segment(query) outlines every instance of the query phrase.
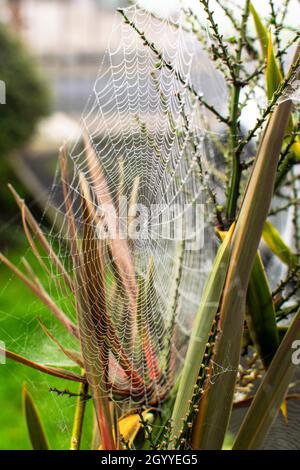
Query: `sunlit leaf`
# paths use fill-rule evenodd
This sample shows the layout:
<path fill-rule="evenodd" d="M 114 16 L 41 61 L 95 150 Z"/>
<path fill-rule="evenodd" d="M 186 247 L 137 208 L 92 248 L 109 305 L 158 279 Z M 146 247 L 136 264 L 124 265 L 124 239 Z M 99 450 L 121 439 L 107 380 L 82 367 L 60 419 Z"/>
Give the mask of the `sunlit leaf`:
<path fill-rule="evenodd" d="M 256 31 L 260 44 L 263 58 L 267 60 L 266 76 L 266 80 L 267 96 L 270 101 L 274 93 L 277 89 L 283 77 L 280 68 L 278 61 L 275 56 L 273 47 L 271 31 L 268 32 L 267 28 L 264 25 L 258 13 L 252 4 L 250 2 L 250 11 L 252 15 L 254 22 Z M 291 150 L 298 159 L 300 158 L 300 145 L 298 137 L 296 137 L 295 142 L 292 146 Z M 288 124 L 287 133 L 293 132 L 294 128 L 294 124 L 292 116 L 291 116 Z"/>
<path fill-rule="evenodd" d="M 297 263 L 297 257 L 286 244 L 277 230 L 270 221 L 266 221 L 264 225 L 263 233 L 262 235 L 263 239 L 271 251 L 284 263 L 292 269 Z"/>
<path fill-rule="evenodd" d="M 266 59 L 268 47 L 268 33 L 258 13 L 254 7 L 252 3 L 251 2 L 249 7 L 251 14 L 252 14 L 257 34 L 261 47 L 263 57 L 265 57 Z"/>
<path fill-rule="evenodd" d="M 268 99 L 271 100 L 274 94 L 283 78 L 279 65 L 274 53 L 272 38 L 271 31 L 269 31 L 268 36 L 267 60 L 266 76 L 267 90 Z"/>
<path fill-rule="evenodd" d="M 285 398 L 282 403 L 280 408 L 284 421 L 287 426 L 288 423 L 288 417 L 287 406 L 287 402 Z"/>
<path fill-rule="evenodd" d="M 128 416 L 119 420 L 119 430 L 120 434 L 127 443 L 131 448 L 137 434 L 141 428 L 140 414 L 132 414 Z M 153 414 L 149 410 L 145 410 L 142 414 L 144 421 L 149 422 L 153 421 Z"/>

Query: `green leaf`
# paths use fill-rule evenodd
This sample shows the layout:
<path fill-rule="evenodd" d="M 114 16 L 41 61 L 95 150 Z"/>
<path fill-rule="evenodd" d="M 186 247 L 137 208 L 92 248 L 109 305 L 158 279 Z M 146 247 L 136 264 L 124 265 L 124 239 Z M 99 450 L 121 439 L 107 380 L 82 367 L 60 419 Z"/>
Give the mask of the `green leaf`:
<path fill-rule="evenodd" d="M 203 293 L 200 306 L 192 329 L 192 333 L 181 376 L 172 415 L 172 424 L 171 437 L 170 441 L 179 435 L 182 426 L 182 422 L 186 415 L 196 382 L 211 329 L 213 321 L 216 315 L 219 306 L 228 267 L 230 252 L 230 245 L 233 225 L 219 249 L 211 272 L 207 280 Z"/>
<path fill-rule="evenodd" d="M 297 314 L 284 337 L 270 366 L 263 379 L 252 403 L 243 422 L 232 449 L 237 450 L 244 450 L 259 449 L 263 443 L 273 423 L 284 400 L 289 386 L 293 378 L 296 367 L 292 360 L 293 348 L 293 344 L 295 340 L 299 339 L 300 331 L 300 309 Z"/>
<path fill-rule="evenodd" d="M 268 368 L 274 356 L 279 345 L 279 336 L 276 321 L 276 314 L 272 298 L 272 294 L 264 268 L 260 255 L 257 253 L 252 270 L 249 284 L 247 294 L 246 319 L 251 339 L 252 339 L 257 351 L 259 354 L 265 367 Z"/>
<path fill-rule="evenodd" d="M 279 64 L 275 56 L 272 39 L 271 31 L 269 31 L 268 36 L 267 62 L 266 75 L 267 94 L 269 102 L 273 96 L 280 84 L 283 79 Z M 300 151 L 299 138 L 296 136 L 295 141 L 291 148 L 291 152 L 295 155 L 296 158 L 300 158 Z M 287 134 L 292 134 L 294 131 L 294 121 L 291 115 L 289 121 L 287 128 Z"/>
<path fill-rule="evenodd" d="M 27 389 L 26 384 L 23 384 L 22 393 L 23 403 L 25 414 L 27 426 L 31 443 L 34 450 L 49 450 L 49 446 L 47 438 L 45 434 L 39 413 L 31 395 L 30 394 Z"/>
<path fill-rule="evenodd" d="M 264 225 L 263 233 L 262 235 L 263 239 L 269 248 L 280 260 L 291 268 L 295 267 L 297 263 L 297 257 L 284 242 L 276 228 L 272 224 L 270 221 L 266 221 Z"/>
<path fill-rule="evenodd" d="M 132 448 L 135 439 L 139 431 L 142 427 L 141 418 L 139 414 L 136 413 L 125 416 L 118 421 L 120 435 L 121 435 L 130 448 Z M 145 422 L 149 423 L 153 423 L 154 417 L 153 413 L 150 412 L 150 409 L 149 409 L 142 412 L 142 415 Z"/>
<path fill-rule="evenodd" d="M 267 60 L 266 76 L 267 92 L 268 98 L 270 101 L 274 93 L 277 89 L 279 85 L 283 78 L 281 73 L 280 68 L 274 53 L 271 32 L 268 32 L 253 5 L 251 3 L 250 7 L 250 11 L 253 17 L 258 38 L 260 42 L 263 57 Z"/>
<path fill-rule="evenodd" d="M 254 22 L 258 38 L 260 42 L 263 57 L 265 58 L 267 57 L 268 43 L 268 35 L 267 30 L 264 25 L 259 15 L 252 4 L 251 2 L 250 4 L 250 11 L 253 17 Z"/>
<path fill-rule="evenodd" d="M 266 79 L 267 95 L 270 101 L 274 93 L 277 89 L 280 83 L 283 79 L 279 64 L 275 56 L 273 46 L 271 32 L 268 32 L 256 10 L 251 3 L 250 6 L 250 11 L 253 17 L 254 22 L 257 34 L 261 47 L 262 55 L 267 61 L 266 75 Z M 291 150 L 298 160 L 300 157 L 300 145 L 299 140 L 297 137 L 295 142 L 291 148 Z M 294 123 L 291 115 L 289 122 L 287 130 L 292 133 L 294 129 Z"/>
<path fill-rule="evenodd" d="M 272 99 L 273 95 L 277 89 L 283 79 L 282 73 L 281 73 L 279 65 L 274 53 L 272 38 L 271 31 L 269 31 L 268 36 L 267 60 L 266 76 L 267 90 L 267 94 L 269 101 Z"/>

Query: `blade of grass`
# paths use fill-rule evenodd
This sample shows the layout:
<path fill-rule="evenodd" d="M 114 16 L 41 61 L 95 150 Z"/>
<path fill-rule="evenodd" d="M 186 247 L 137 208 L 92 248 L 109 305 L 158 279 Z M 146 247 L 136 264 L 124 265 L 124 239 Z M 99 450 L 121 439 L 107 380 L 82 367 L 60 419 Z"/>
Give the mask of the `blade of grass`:
<path fill-rule="evenodd" d="M 109 229 L 113 234 L 115 230 L 115 236 L 110 238 L 110 248 L 112 256 L 124 289 L 131 305 L 132 314 L 134 317 L 136 310 L 137 289 L 135 272 L 133 262 L 129 248 L 125 239 L 123 239 L 119 229 L 119 225 L 116 221 L 115 214 L 109 212 L 115 207 L 100 163 L 93 146 L 90 141 L 89 136 L 85 134 L 84 136 L 84 140 L 86 147 L 86 154 L 89 171 L 93 182 L 93 188 L 95 192 L 99 206 L 100 207 L 105 206 L 111 208 L 105 212 L 105 219 Z"/>
<path fill-rule="evenodd" d="M 274 53 L 271 31 L 269 31 L 268 34 L 267 60 L 266 77 L 267 90 L 268 100 L 271 100 L 274 93 L 278 87 L 283 78 L 280 68 Z"/>
<path fill-rule="evenodd" d="M 262 54 L 265 58 L 267 56 L 268 44 L 268 32 L 260 18 L 260 17 L 253 5 L 250 2 L 250 13 L 252 14 L 254 22 L 261 48 L 262 52 Z"/>
<path fill-rule="evenodd" d="M 121 212 L 122 206 L 122 199 L 124 195 L 125 180 L 124 173 L 124 162 L 123 158 L 120 158 L 119 165 L 118 185 L 117 205 L 117 210 L 119 217 Z"/>
<path fill-rule="evenodd" d="M 112 353 L 115 354 L 117 360 L 125 372 L 130 378 L 132 385 L 143 390 L 145 385 L 143 379 L 140 375 L 133 367 L 132 361 L 128 357 L 118 337 L 115 327 L 108 315 L 105 303 L 99 294 L 96 288 L 89 283 L 92 278 L 96 279 L 100 283 L 98 287 L 100 292 L 100 285 L 102 290 L 102 295 L 104 295 L 105 281 L 105 277 L 101 277 L 101 270 L 103 267 L 99 265 L 100 260 L 99 256 L 103 257 L 103 248 L 99 249 L 97 235 L 95 229 L 101 223 L 94 208 L 88 184 L 84 176 L 80 173 L 80 178 L 82 194 L 82 200 L 86 214 L 90 214 L 88 220 L 83 224 L 87 234 L 83 234 L 82 259 L 80 266 L 87 267 L 87 261 L 90 265 L 91 271 L 89 275 L 83 273 L 82 282 L 84 283 L 85 275 L 89 281 L 87 282 L 88 292 L 84 287 L 86 299 L 90 294 L 100 301 L 99 305 L 102 305 L 105 316 L 105 320 L 106 326 L 109 331 L 109 337 L 105 339 L 107 343 L 112 349 Z M 89 252 L 92 259 L 88 262 L 87 256 Z M 91 266 L 93 262 L 95 266 Z M 84 244 L 87 244 L 86 248 Z"/>
<path fill-rule="evenodd" d="M 134 220 L 136 216 L 136 205 L 138 201 L 138 194 L 140 187 L 140 179 L 138 175 L 134 180 L 131 191 L 128 209 L 128 227 L 129 237 L 131 237 L 131 232 L 130 234 L 131 229 L 131 225 Z"/>
<path fill-rule="evenodd" d="M 93 413 L 93 427 L 91 445 L 91 450 L 98 450 L 100 446 L 100 438 L 99 429 L 98 425 L 97 418 L 95 411 Z"/>
<path fill-rule="evenodd" d="M 70 245 L 72 258 L 73 258 L 74 270 L 80 263 L 79 255 L 77 245 L 77 233 L 76 222 L 74 213 L 73 208 L 73 203 L 68 175 L 68 161 L 67 157 L 68 155 L 66 146 L 61 146 L 59 153 L 59 160 L 61 176 L 61 180 L 64 198 L 64 203 L 66 212 L 66 216 L 68 228 L 68 240 Z"/>
<path fill-rule="evenodd" d="M 148 322 L 145 323 L 145 318 L 149 318 L 149 314 L 148 309 L 151 309 L 156 294 L 154 284 L 154 271 L 155 269 L 153 257 L 150 257 L 149 259 L 142 297 L 142 309 L 140 318 L 141 320 L 141 326 L 144 322 L 144 326 L 142 334 L 142 338 L 143 350 L 147 366 L 147 369 L 150 381 L 155 383 L 158 385 L 160 379 L 164 377 L 159 362 L 159 356 L 158 358 L 155 351 L 159 350 L 160 345 L 155 334 L 157 330 L 151 331 Z M 158 311 L 154 320 L 157 328 L 160 331 L 164 331 L 164 323 L 160 312 Z M 154 348 L 155 342 L 156 344 L 156 348 Z"/>
<path fill-rule="evenodd" d="M 80 448 L 81 440 L 82 436 L 83 424 L 85 414 L 86 406 L 88 391 L 88 384 L 87 382 L 81 383 L 79 387 L 74 419 L 71 439 L 71 443 L 70 450 L 79 450 Z M 85 373 L 82 369 L 81 375 L 85 377 Z"/>
<path fill-rule="evenodd" d="M 251 340 L 255 346 L 257 351 L 261 358 L 266 369 L 268 367 L 279 345 L 279 335 L 276 320 L 276 315 L 275 308 L 273 303 L 272 294 L 259 252 L 256 255 L 248 287 L 247 294 L 246 317 L 247 325 Z M 219 235 L 223 240 L 226 232 L 219 232 Z"/>
<path fill-rule="evenodd" d="M 271 31 L 267 30 L 252 4 L 250 7 L 250 11 L 253 17 L 257 34 L 259 40 L 261 45 L 262 55 L 267 61 L 266 74 L 266 83 L 267 93 L 269 101 L 271 100 L 274 93 L 275 93 L 283 78 L 279 62 L 276 58 L 273 47 Z M 300 158 L 300 147 L 299 140 L 298 137 L 290 150 L 294 153 L 297 158 Z M 291 115 L 290 117 L 287 129 L 288 133 L 293 131 L 294 127 L 293 117 Z"/>

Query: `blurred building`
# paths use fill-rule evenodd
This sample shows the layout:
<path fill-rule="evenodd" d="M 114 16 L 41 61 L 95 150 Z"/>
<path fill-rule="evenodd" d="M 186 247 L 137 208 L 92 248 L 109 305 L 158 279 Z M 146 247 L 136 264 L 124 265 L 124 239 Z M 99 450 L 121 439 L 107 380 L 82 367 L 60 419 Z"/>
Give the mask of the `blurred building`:
<path fill-rule="evenodd" d="M 39 64 L 51 87 L 53 96 L 53 112 L 51 116 L 40 124 L 35 137 L 28 148 L 24 149 L 10 159 L 16 174 L 43 209 L 47 205 L 49 190 L 52 185 L 57 159 L 57 152 L 61 144 L 77 132 L 77 124 L 80 116 L 85 107 L 97 76 L 98 70 L 110 36 L 118 39 L 117 31 L 112 34 L 116 8 L 127 4 L 126 0 L 0 0 L 0 21 L 7 24 L 10 29 L 14 31 L 29 48 Z"/>
<path fill-rule="evenodd" d="M 126 0 L 2 0 L 0 4 L 0 18 L 19 34 L 28 45 L 39 61 L 49 80 L 54 92 L 54 110 L 67 112 L 75 115 L 81 112 L 87 100 L 97 73 L 97 70 L 106 47 L 108 38 L 111 34 L 114 17 L 116 8 L 127 4 Z"/>
<path fill-rule="evenodd" d="M 124 2 L 111 0 L 5 0 L 6 16 L 10 17 L 13 25 L 19 27 L 24 38 L 38 55 L 45 57 L 57 56 L 61 57 L 75 55 L 88 55 L 99 54 L 105 46 L 105 41 L 110 32 L 111 26 L 111 20 L 114 10 Z"/>

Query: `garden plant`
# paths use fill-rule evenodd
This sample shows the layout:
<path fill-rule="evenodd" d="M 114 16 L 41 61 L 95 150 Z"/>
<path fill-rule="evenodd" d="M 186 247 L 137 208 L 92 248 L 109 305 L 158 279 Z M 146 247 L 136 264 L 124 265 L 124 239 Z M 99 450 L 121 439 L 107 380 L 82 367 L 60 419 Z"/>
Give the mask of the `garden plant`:
<path fill-rule="evenodd" d="M 234 4 L 229 0 L 199 0 L 199 12 L 184 7 L 176 17 L 166 20 L 135 6 L 117 11 L 116 25 L 121 39 L 118 46 L 109 44 L 100 72 L 81 122 L 81 131 L 75 146 L 63 145 L 59 153 L 59 166 L 52 195 L 63 221 L 59 226 L 43 230 L 14 188 L 10 190 L 20 210 L 22 225 L 31 250 L 43 268 L 47 281 L 45 285 L 25 258 L 20 269 L 1 253 L 1 260 L 36 296 L 65 328 L 66 342 L 57 339 L 54 332 L 41 320 L 36 318 L 48 340 L 65 355 L 71 366 L 59 367 L 32 360 L 9 349 L 5 350 L 6 358 L 62 380 L 62 387 L 56 393 L 69 394 L 74 410 L 73 430 L 69 437 L 71 450 L 80 450 L 87 403 L 93 402 L 94 415 L 92 448 L 96 450 L 147 449 L 158 450 L 223 449 L 233 411 L 241 406 L 248 410 L 230 445 L 234 449 L 261 449 L 278 413 L 288 421 L 287 401 L 300 399 L 293 386 L 300 335 L 300 232 L 299 171 L 300 155 L 299 132 L 299 32 L 289 25 L 291 0 L 283 0 L 279 8 L 270 0 L 268 17 L 260 16 L 249 0 Z M 25 417 L 33 449 L 50 449 L 51 445 L 29 387 L 23 386 Z M 206 87 L 216 87 L 210 96 L 200 79 L 200 67 L 205 68 Z M 230 36 L 217 19 L 217 10 L 230 26 Z M 72 393 L 66 389 L 66 382 L 78 382 L 78 390 Z M 173 236 L 173 224 L 180 220 L 181 237 Z M 288 240 L 280 232 L 285 224 L 290 227 Z M 251 123 L 246 117 L 252 112 L 255 119 Z"/>

